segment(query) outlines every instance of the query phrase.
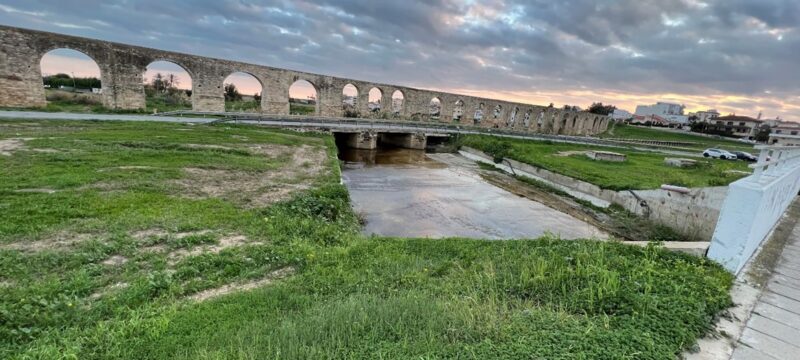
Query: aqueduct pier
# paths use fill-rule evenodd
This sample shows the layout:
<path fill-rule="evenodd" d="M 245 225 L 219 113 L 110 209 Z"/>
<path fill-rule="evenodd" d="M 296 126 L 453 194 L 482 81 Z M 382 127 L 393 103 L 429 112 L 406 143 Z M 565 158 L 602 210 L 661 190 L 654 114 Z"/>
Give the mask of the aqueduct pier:
<path fill-rule="evenodd" d="M 317 93 L 315 115 L 327 117 L 343 117 L 343 88 L 349 84 L 356 87 L 358 113 L 364 118 L 453 123 L 542 134 L 591 135 L 605 131 L 610 121 L 607 116 L 535 105 L 504 101 L 324 75 L 193 55 L 85 38 L 0 25 L 0 107 L 41 107 L 46 105 L 40 65 L 41 58 L 49 51 L 64 48 L 79 51 L 91 57 L 100 69 L 103 103 L 108 109 L 145 109 L 144 73 L 148 65 L 155 61 L 168 61 L 181 66 L 192 78 L 192 108 L 196 111 L 225 112 L 223 81 L 229 75 L 238 71 L 250 74 L 260 82 L 262 87 L 261 110 L 264 114 L 289 115 L 289 88 L 295 81 L 305 80 L 313 85 Z M 381 104 L 392 104 L 392 95 L 398 90 L 403 96 L 403 103 L 396 111 L 388 106 L 376 112 L 368 110 L 369 92 L 373 87 L 381 90 Z M 441 107 L 436 117 L 430 113 L 430 104 L 433 99 L 440 100 Z"/>

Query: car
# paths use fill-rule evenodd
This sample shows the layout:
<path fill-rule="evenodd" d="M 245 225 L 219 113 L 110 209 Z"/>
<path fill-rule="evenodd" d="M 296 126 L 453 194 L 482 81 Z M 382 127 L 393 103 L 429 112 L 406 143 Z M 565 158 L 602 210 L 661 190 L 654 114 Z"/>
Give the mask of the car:
<path fill-rule="evenodd" d="M 703 156 L 706 157 L 731 160 L 737 159 L 736 155 L 729 152 L 721 149 L 709 148 L 710 149 L 706 149 L 703 153 Z"/>
<path fill-rule="evenodd" d="M 732 154 L 736 155 L 737 159 L 742 160 L 749 162 L 755 162 L 759 159 L 757 157 L 749 153 L 741 151 L 736 151 Z"/>

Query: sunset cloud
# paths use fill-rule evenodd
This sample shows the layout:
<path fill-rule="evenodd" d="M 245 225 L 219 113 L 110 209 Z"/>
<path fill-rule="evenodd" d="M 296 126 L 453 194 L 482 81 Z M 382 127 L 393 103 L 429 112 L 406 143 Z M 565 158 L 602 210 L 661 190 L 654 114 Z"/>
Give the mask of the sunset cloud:
<path fill-rule="evenodd" d="M 377 2 L 373 0 L 160 1 L 142 0 L 91 2 L 91 12 L 86 12 L 87 1 L 7 0 L 0 8 L 0 23 L 171 50 L 347 77 L 542 104 L 586 106 L 596 100 L 633 110 L 636 104 L 667 100 L 684 103 L 691 110 L 715 108 L 724 113 L 777 116 L 800 121 L 800 76 L 798 56 L 800 52 L 800 2 L 793 0 L 629 0 L 607 1 L 581 0 L 560 1 L 544 0 L 450 0 Z"/>

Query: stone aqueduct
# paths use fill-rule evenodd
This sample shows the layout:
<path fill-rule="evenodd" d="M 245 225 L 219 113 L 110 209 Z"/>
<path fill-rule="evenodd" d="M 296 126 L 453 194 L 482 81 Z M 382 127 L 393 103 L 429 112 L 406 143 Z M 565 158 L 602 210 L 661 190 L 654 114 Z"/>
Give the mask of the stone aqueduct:
<path fill-rule="evenodd" d="M 183 67 L 192 78 L 192 106 L 194 111 L 225 112 L 223 82 L 233 72 L 243 72 L 254 76 L 262 85 L 261 111 L 266 114 L 289 115 L 289 88 L 296 80 L 305 80 L 312 84 L 317 92 L 316 116 L 343 117 L 343 88 L 349 84 L 356 86 L 358 112 L 365 117 L 446 122 L 454 122 L 453 113 L 458 103 L 463 112 L 459 123 L 494 128 L 504 128 L 517 131 L 572 135 L 591 135 L 605 131 L 609 122 L 609 117 L 582 112 L 399 86 L 290 70 L 135 46 L 0 25 L 0 107 L 38 107 L 46 105 L 40 63 L 43 56 L 51 50 L 63 48 L 79 51 L 91 57 L 100 68 L 103 102 L 106 107 L 114 109 L 140 109 L 145 107 L 144 82 L 143 75 L 148 65 L 155 61 L 168 61 Z M 374 87 L 382 92 L 381 104 L 392 104 L 392 94 L 398 89 L 403 95 L 403 105 L 395 114 L 388 105 L 378 113 L 367 110 L 369 91 Z M 429 107 L 433 98 L 441 100 L 440 117 L 431 119 Z M 482 108 L 483 117 L 477 124 L 474 118 L 477 108 Z"/>

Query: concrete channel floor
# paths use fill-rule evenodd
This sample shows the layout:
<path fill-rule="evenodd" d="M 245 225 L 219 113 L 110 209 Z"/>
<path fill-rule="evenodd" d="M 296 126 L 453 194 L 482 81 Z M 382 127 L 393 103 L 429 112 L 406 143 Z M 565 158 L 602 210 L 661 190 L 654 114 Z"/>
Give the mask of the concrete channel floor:
<path fill-rule="evenodd" d="M 776 360 L 800 359 L 800 224 L 794 228 L 777 264 L 769 280 L 757 302 L 743 332 L 736 345 L 731 360 L 759 360 L 763 359 Z"/>

